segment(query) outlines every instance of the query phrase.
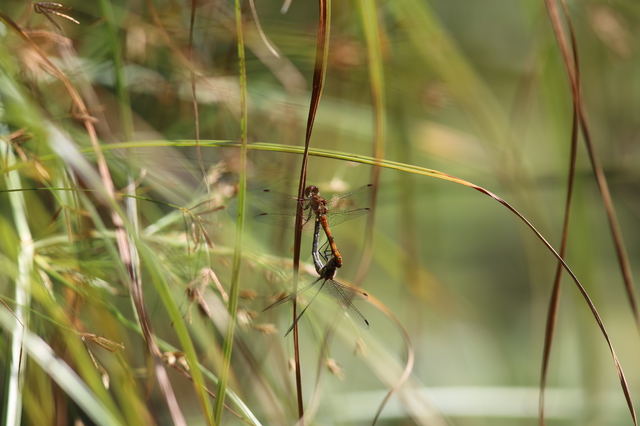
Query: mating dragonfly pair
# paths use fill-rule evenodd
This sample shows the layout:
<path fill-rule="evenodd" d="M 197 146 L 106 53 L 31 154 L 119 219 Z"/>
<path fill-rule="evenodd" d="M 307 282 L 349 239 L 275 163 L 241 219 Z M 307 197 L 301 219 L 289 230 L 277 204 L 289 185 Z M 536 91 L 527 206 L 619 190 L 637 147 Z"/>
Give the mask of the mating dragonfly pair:
<path fill-rule="evenodd" d="M 363 328 L 368 329 L 369 323 L 359 310 L 352 304 L 352 299 L 367 299 L 367 293 L 344 285 L 334 280 L 338 268 L 342 266 L 343 260 L 331 232 L 330 228 L 351 219 L 367 214 L 371 210 L 368 206 L 373 185 L 369 184 L 348 193 L 336 196 L 328 200 L 321 196 L 317 187 L 313 186 L 308 186 L 302 199 L 297 197 L 266 189 L 259 193 L 258 199 L 278 213 L 263 213 L 254 217 L 256 221 L 289 228 L 293 228 L 295 221 L 295 210 L 298 203 L 303 203 L 303 209 L 308 212 L 303 221 L 303 227 L 308 228 L 313 222 L 314 228 L 312 255 L 314 265 L 319 277 L 309 285 L 277 301 L 263 310 L 267 310 L 289 301 L 313 288 L 319 283 L 320 287 L 309 303 L 298 316 L 285 335 L 289 333 L 305 312 L 318 293 L 322 292 L 328 295 L 342 307 L 349 315 L 354 323 Z M 319 249 L 322 228 L 327 240 L 325 244 Z"/>

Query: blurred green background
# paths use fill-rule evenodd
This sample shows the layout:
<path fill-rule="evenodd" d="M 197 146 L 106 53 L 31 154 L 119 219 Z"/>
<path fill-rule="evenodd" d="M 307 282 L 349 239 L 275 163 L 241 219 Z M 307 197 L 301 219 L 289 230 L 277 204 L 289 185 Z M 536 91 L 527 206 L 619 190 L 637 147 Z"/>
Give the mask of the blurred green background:
<path fill-rule="evenodd" d="M 369 425 L 385 394 L 399 378 L 407 358 L 407 340 L 375 301 L 385 306 L 405 328 L 416 353 L 411 379 L 393 396 L 377 424 L 480 425 L 538 425 L 538 393 L 546 317 L 556 263 L 552 255 L 512 213 L 489 198 L 458 184 L 391 169 L 383 169 L 376 203 L 371 265 L 362 283 L 372 303 L 356 302 L 371 324 L 369 332 L 353 328 L 333 303 L 319 296 L 300 323 L 304 397 L 310 425 Z M 240 140 L 238 60 L 233 3 L 213 0 L 196 2 L 192 58 L 189 47 L 190 3 L 171 1 L 65 1 L 66 11 L 79 25 L 51 12 L 58 29 L 28 2 L 5 0 L 0 7 L 69 79 L 86 103 L 103 146 L 128 141 L 126 148 L 104 151 L 117 191 L 136 179 L 140 249 L 154 253 L 141 261 L 145 302 L 156 335 L 183 351 L 158 286 L 166 284 L 183 316 L 202 366 L 217 375 L 227 307 L 219 288 L 230 290 L 240 149 L 204 143 Z M 569 164 L 572 96 L 544 2 L 395 0 L 375 2 L 378 22 L 366 21 L 357 1 L 332 4 L 331 39 L 326 82 L 311 141 L 312 148 L 372 157 L 375 131 L 365 26 L 378 24 L 384 76 L 385 159 L 451 174 L 495 192 L 528 218 L 554 247 L 559 247 Z M 172 424 L 158 385 L 147 388 L 148 368 L 128 289 L 119 278 L 123 265 L 114 249 L 113 225 L 99 195 L 51 188 L 101 189 L 81 164 L 96 166 L 87 134 L 61 81 L 51 76 L 31 45 L 6 26 L 0 26 L 0 133 L 4 139 L 0 210 L 2 224 L 0 291 L 13 310 L 20 270 L 20 218 L 25 220 L 36 247 L 28 277 L 33 295 L 25 314 L 28 326 L 56 352 L 124 423 Z M 640 203 L 639 191 L 640 77 L 640 4 L 622 0 L 568 2 L 579 49 L 583 99 L 598 154 L 606 172 L 634 273 L 638 275 Z M 247 219 L 243 241 L 240 308 L 230 387 L 262 424 L 293 424 L 297 416 L 294 377 L 288 369 L 293 343 L 281 336 L 291 323 L 291 305 L 261 313 L 278 291 L 290 292 L 292 233 Z M 318 17 L 317 3 L 294 0 L 285 15 L 280 2 L 260 1 L 254 5 L 263 33 L 279 54 L 277 58 L 261 36 L 247 1 L 243 5 L 247 73 L 249 142 L 302 146 L 310 96 Z M 576 285 L 565 278 L 548 382 L 547 425 L 632 425 L 609 350 Z M 634 395 L 640 390 L 638 331 L 625 292 L 606 217 L 584 146 L 580 141 L 567 262 L 584 285 L 603 318 Z M 31 360 L 23 366 L 23 424 L 71 424 L 78 418 L 91 422 L 71 398 L 51 384 L 51 371 Z M 278 151 L 249 150 L 247 171 L 249 216 L 263 211 L 252 192 L 266 187 L 294 194 L 302 156 Z M 357 188 L 371 181 L 372 167 L 338 159 L 310 157 L 307 181 L 328 194 Z M 366 218 L 333 229 L 345 261 L 338 281 L 353 283 L 365 245 Z M 169 377 L 188 424 L 207 424 L 191 383 L 168 367 Z M 83 331 L 125 345 L 114 353 L 86 342 L 104 371 L 95 368 L 81 346 L 71 343 Z M 10 376 L 11 319 L 6 317 L 1 345 L 5 380 Z M 198 101 L 200 152 L 210 188 L 204 184 L 197 148 L 191 72 Z M 203 316 L 187 292 L 198 286 L 214 320 Z M 303 235 L 303 280 L 309 281 L 311 236 Z M 323 334 L 339 318 L 328 354 L 322 354 Z M 343 378 L 325 367 L 326 356 L 342 367 Z M 100 397 L 98 376 L 110 378 L 109 392 Z M 198 279 L 204 267 L 220 281 Z M 223 424 L 243 424 L 226 411 Z M 18 201 L 12 201 L 7 189 L 18 189 Z"/>

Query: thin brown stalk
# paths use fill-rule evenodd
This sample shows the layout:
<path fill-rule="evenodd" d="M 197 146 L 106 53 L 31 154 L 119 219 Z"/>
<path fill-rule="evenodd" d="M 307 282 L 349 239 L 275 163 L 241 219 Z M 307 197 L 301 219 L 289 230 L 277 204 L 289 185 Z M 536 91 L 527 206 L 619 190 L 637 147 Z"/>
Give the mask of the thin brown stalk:
<path fill-rule="evenodd" d="M 206 189 L 208 194 L 210 193 L 209 185 L 206 170 L 203 161 L 201 152 L 200 139 L 199 114 L 199 110 L 197 98 L 196 83 L 196 76 L 193 68 L 189 68 L 192 94 L 192 101 L 194 113 L 195 136 L 196 144 L 196 149 L 198 161 L 203 177 Z M 190 27 L 189 34 L 189 40 L 188 47 L 189 45 L 190 62 L 194 64 L 194 52 L 193 39 L 196 8 L 197 4 L 196 0 L 192 0 L 191 5 Z"/>
<path fill-rule="evenodd" d="M 635 425 L 637 426 L 637 419 L 631 397 L 627 381 L 616 353 L 614 349 L 608 333 L 596 308 L 583 285 L 580 282 L 577 277 L 557 251 L 553 247 L 531 223 L 519 212 L 507 202 L 491 192 L 483 188 L 468 182 L 464 183 L 460 180 L 459 182 L 489 196 L 500 203 L 507 208 L 513 213 L 531 229 L 542 243 L 549 249 L 562 265 L 565 270 L 569 273 L 592 313 L 592 314 L 598 325 L 611 353 L 621 385 L 626 400 Z"/>
<path fill-rule="evenodd" d="M 555 274 L 554 283 L 548 309 L 546 325 L 540 386 L 539 411 L 539 422 L 540 426 L 544 426 L 545 422 L 545 392 L 548 374 L 548 370 L 552 344 L 554 336 L 557 319 L 562 283 L 562 275 L 564 271 L 562 263 L 558 262 Z M 559 254 L 563 259 L 566 255 L 567 241 L 574 183 L 578 133 L 577 116 L 577 111 L 574 107 L 573 115 L 571 141 L 571 149 L 564 219 L 561 243 Z"/>
<path fill-rule="evenodd" d="M 368 66 L 370 74 L 370 88 L 373 108 L 374 128 L 373 156 L 377 161 L 384 159 L 385 153 L 386 119 L 384 81 L 379 23 L 374 0 L 361 0 L 360 5 L 367 46 L 368 58 Z M 374 187 L 371 196 L 371 203 L 372 211 L 367 217 L 364 247 L 358 271 L 354 280 L 354 284 L 360 287 L 369 268 L 373 254 L 373 240 L 377 198 L 381 172 L 382 168 L 377 164 L 372 167 L 371 183 Z"/>
<path fill-rule="evenodd" d="M 553 287 L 548 309 L 546 323 L 540 386 L 539 409 L 539 422 L 540 426 L 545 426 L 545 393 L 548 376 L 548 371 L 552 345 L 556 327 L 562 283 L 563 264 L 558 262 L 555 274 Z M 575 176 L 576 159 L 577 155 L 578 129 L 578 112 L 575 102 L 573 108 L 572 128 L 571 137 L 571 149 L 569 161 L 569 169 L 563 228 L 561 241 L 561 245 L 559 253 L 562 258 L 565 258 L 568 239 L 568 233 Z M 575 74 L 579 84 L 580 75 L 578 53 L 572 25 L 570 25 Z M 566 5 L 563 1 L 563 5 L 566 13 Z"/>
<path fill-rule="evenodd" d="M 566 3 L 562 0 L 563 10 L 567 22 L 571 44 L 571 52 L 561 21 L 558 9 L 555 1 L 545 0 L 548 12 L 561 53 L 571 88 L 574 112 L 572 135 L 572 146 L 570 171 L 561 250 L 560 254 L 561 258 L 565 256 L 571 198 L 573 186 L 573 177 L 575 170 L 575 162 L 578 125 L 582 129 L 588 153 L 606 211 L 624 281 L 627 294 L 637 326 L 640 328 L 640 319 L 633 284 L 633 280 L 624 242 L 619 228 L 607 181 L 594 148 L 588 124 L 582 103 L 580 91 L 580 77 L 577 44 L 575 34 Z M 562 265 L 558 264 L 548 312 L 543 358 L 540 389 L 539 424 L 544 426 L 544 390 L 546 386 L 548 367 L 558 310 L 561 285 Z M 619 375 L 626 401 L 634 422 L 637 426 L 637 419 L 626 381 L 619 369 Z"/>
<path fill-rule="evenodd" d="M 567 38 L 562 25 L 556 3 L 551 0 L 545 0 L 547 8 L 556 36 L 567 74 L 571 87 L 573 102 L 577 109 L 579 120 L 579 124 L 583 134 L 585 143 L 594 174 L 596 178 L 606 212 L 615 247 L 623 277 L 628 299 L 638 328 L 640 328 L 640 315 L 635 294 L 632 274 L 624 241 L 619 226 L 615 209 L 612 201 L 608 183 L 601 164 L 594 147 L 588 122 L 580 94 L 577 71 L 573 64 Z M 571 36 L 575 40 L 572 23 L 565 7 L 565 13 Z M 577 51 L 574 41 L 572 44 L 574 51 Z"/>
<path fill-rule="evenodd" d="M 300 173 L 298 193 L 299 198 L 303 198 L 306 182 L 309 150 L 312 131 L 317 111 L 322 94 L 326 72 L 330 29 L 330 0 L 319 0 L 318 32 L 312 91 L 305 135 L 305 144 Z M 293 316 L 294 324 L 293 333 L 298 415 L 300 425 L 304 425 L 304 407 L 302 391 L 301 370 L 299 347 L 299 338 L 297 322 L 297 307 L 296 298 L 293 298 Z M 294 294 L 297 290 L 299 265 L 301 249 L 303 206 L 298 203 L 295 225 L 293 266 L 294 270 L 293 279 Z"/>

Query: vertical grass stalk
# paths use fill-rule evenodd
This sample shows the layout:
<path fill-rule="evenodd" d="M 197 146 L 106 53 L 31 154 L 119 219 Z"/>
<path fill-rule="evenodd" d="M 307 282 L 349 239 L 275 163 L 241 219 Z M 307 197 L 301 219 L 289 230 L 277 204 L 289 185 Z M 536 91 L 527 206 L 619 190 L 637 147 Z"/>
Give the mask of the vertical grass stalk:
<path fill-rule="evenodd" d="M 229 319 L 227 331 L 223 345 L 223 357 L 220 369 L 214 409 L 214 421 L 219 424 L 221 420 L 233 347 L 233 343 L 236 320 L 236 312 L 238 304 L 240 267 L 241 261 L 243 228 L 244 228 L 246 192 L 246 164 L 247 142 L 247 107 L 246 94 L 247 90 L 245 57 L 242 18 L 240 0 L 235 0 L 235 10 L 239 67 L 240 98 L 241 116 L 240 122 L 241 130 L 241 141 L 240 164 L 236 237 L 233 260 L 231 284 L 228 306 Z"/>
<path fill-rule="evenodd" d="M 328 60 L 331 19 L 331 0 L 319 0 L 318 31 L 311 98 L 306 127 L 304 151 L 301 166 L 298 193 L 298 198 L 303 198 L 306 184 L 307 170 L 311 135 L 316 115 L 323 91 Z M 304 407 L 302 391 L 301 370 L 297 316 L 297 302 L 295 297 L 292 301 L 293 305 L 293 334 L 295 373 L 299 425 L 304 426 Z M 302 233 L 302 204 L 298 204 L 296 213 L 294 243 L 293 270 L 293 292 L 297 292 Z"/>
<path fill-rule="evenodd" d="M 371 95 L 373 107 L 374 121 L 374 148 L 373 157 L 377 160 L 384 160 L 385 152 L 386 118 L 386 111 L 384 79 L 379 23 L 375 1 L 371 0 L 360 0 L 359 4 L 366 43 Z M 372 259 L 373 241 L 373 229 L 376 211 L 374 207 L 367 219 L 367 229 L 362 260 L 354 283 L 359 286 L 364 277 Z M 373 187 L 371 206 L 375 207 L 380 178 L 381 167 L 375 165 L 372 169 L 371 183 Z"/>

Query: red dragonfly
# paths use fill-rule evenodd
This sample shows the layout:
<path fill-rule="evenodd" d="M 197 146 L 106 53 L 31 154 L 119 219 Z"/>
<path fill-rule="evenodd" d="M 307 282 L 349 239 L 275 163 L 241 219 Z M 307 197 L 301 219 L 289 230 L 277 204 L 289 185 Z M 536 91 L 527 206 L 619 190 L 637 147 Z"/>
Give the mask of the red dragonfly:
<path fill-rule="evenodd" d="M 295 223 L 295 211 L 298 203 L 303 203 L 303 209 L 309 211 L 303 219 L 303 226 L 310 226 L 316 221 L 311 218 L 317 218 L 325 233 L 335 259 L 335 264 L 338 269 L 342 266 L 342 259 L 329 227 L 335 226 L 351 219 L 361 216 L 370 212 L 369 204 L 373 185 L 369 184 L 344 194 L 335 196 L 328 200 L 321 196 L 316 186 L 309 186 L 305 189 L 304 198 L 300 198 L 268 189 L 262 190 L 257 196 L 260 201 L 273 209 L 277 213 L 262 213 L 254 217 L 256 221 L 288 228 L 293 228 Z"/>
<path fill-rule="evenodd" d="M 293 299 L 298 295 L 304 293 L 320 283 L 320 287 L 311 300 L 298 316 L 285 334 L 285 338 L 290 333 L 295 325 L 306 311 L 316 297 L 318 293 L 322 292 L 328 295 L 343 308 L 355 324 L 364 329 L 369 329 L 369 323 L 362 313 L 353 305 L 352 299 L 359 299 L 364 300 L 368 298 L 368 294 L 361 290 L 344 285 L 334 280 L 338 267 L 338 262 L 336 257 L 332 257 L 327 260 L 327 255 L 319 252 L 318 245 L 321 225 L 319 220 L 315 220 L 315 225 L 313 245 L 312 253 L 316 270 L 320 276 L 309 285 L 301 289 L 296 293 L 292 293 L 270 305 L 262 311 L 264 311 L 280 305 Z M 321 255 L 326 262 L 326 264 L 322 263 Z"/>

